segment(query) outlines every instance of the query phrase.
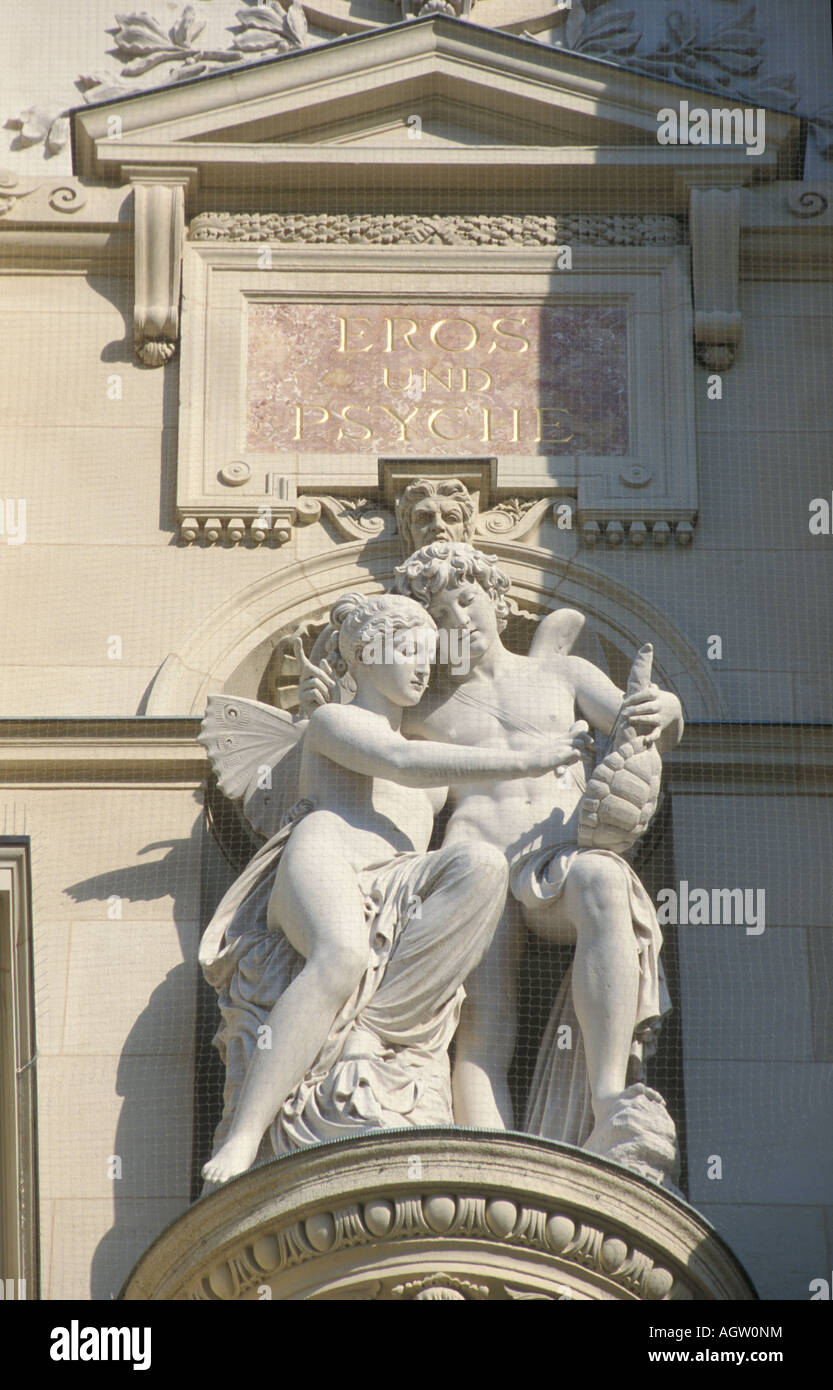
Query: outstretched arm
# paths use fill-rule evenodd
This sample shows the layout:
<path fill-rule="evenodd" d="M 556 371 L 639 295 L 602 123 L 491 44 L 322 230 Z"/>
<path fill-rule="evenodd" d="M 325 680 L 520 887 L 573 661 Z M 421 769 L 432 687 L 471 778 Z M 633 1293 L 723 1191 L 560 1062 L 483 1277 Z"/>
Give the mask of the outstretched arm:
<path fill-rule="evenodd" d="M 389 728 L 379 716 L 353 706 L 324 706 L 311 716 L 306 737 L 307 748 L 356 773 L 389 780 L 414 788 L 442 786 L 454 781 L 491 781 L 495 779 L 541 775 L 554 768 L 578 760 L 591 740 L 585 723 L 576 724 L 565 734 L 532 740 L 522 749 L 502 749 L 461 747 L 419 740 L 408 740 Z"/>

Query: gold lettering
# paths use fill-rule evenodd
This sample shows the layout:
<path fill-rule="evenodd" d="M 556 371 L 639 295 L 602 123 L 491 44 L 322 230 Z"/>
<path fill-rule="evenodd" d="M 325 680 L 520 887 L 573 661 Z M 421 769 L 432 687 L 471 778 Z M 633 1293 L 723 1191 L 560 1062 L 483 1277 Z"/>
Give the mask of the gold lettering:
<path fill-rule="evenodd" d="M 522 334 L 511 331 L 507 328 L 502 328 L 500 324 L 510 324 L 514 322 L 524 327 L 526 326 L 526 318 L 521 318 L 516 321 L 504 318 L 498 318 L 492 322 L 493 331 L 508 339 L 522 343 L 521 348 L 513 349 L 494 339 L 488 351 L 489 355 L 497 349 L 514 352 L 519 355 L 527 351 L 530 346 L 529 340 Z"/>
<path fill-rule="evenodd" d="M 413 420 L 414 416 L 418 413 L 419 407 L 415 407 L 404 419 L 400 418 L 396 413 L 386 406 L 382 405 L 381 408 L 386 413 L 400 426 L 401 433 L 397 442 L 408 442 L 407 428 L 408 424 Z"/>
<path fill-rule="evenodd" d="M 481 367 L 475 367 L 471 368 L 461 367 L 462 377 L 461 391 L 465 392 L 472 391 L 481 393 L 491 388 L 493 383 L 493 379 L 489 372 L 485 369 Z M 478 387 L 470 385 L 470 380 L 472 373 L 480 373 L 485 379 L 484 385 Z"/>
<path fill-rule="evenodd" d="M 462 352 L 471 350 L 477 344 L 479 336 L 477 328 L 470 322 L 464 319 L 442 319 L 432 325 L 429 335 L 431 342 L 445 352 Z M 438 332 L 446 325 L 462 324 L 471 331 L 471 339 L 467 344 L 456 348 L 439 341 Z"/>
<path fill-rule="evenodd" d="M 362 317 L 352 319 L 339 315 L 338 319 L 340 324 L 340 339 L 338 351 L 342 353 L 347 352 L 365 352 L 371 350 L 373 345 L 370 341 L 363 346 L 350 344 L 349 340 L 351 323 L 355 325 L 362 324 L 370 326 L 370 320 Z M 365 329 L 356 327 L 355 331 L 360 341 L 366 336 Z"/>
<path fill-rule="evenodd" d="M 483 416 L 484 418 L 482 438 L 483 442 L 493 442 L 493 437 L 491 432 L 492 426 L 492 409 L 488 407 L 483 407 Z M 520 408 L 511 407 L 512 417 L 512 433 L 510 439 L 499 441 L 506 443 L 519 443 L 519 426 Z"/>
<path fill-rule="evenodd" d="M 560 417 L 568 412 L 562 407 L 536 408 L 537 422 L 537 430 L 535 442 L 567 443 L 573 438 L 573 433 L 563 433 L 567 426 Z M 562 434 L 548 434 L 547 430 L 561 430 Z M 548 419 L 549 415 L 559 417 L 553 420 Z"/>
<path fill-rule="evenodd" d="M 390 353 L 394 350 L 394 337 L 401 333 L 403 344 L 417 353 L 418 349 L 411 341 L 412 334 L 418 331 L 418 323 L 411 318 L 385 317 L 386 329 L 386 345 L 385 352 Z M 400 324 L 409 325 L 405 333 L 395 327 Z"/>
<path fill-rule="evenodd" d="M 442 407 L 431 412 L 429 416 L 427 424 L 428 430 L 434 437 L 445 440 L 452 441 L 459 440 L 465 437 L 468 430 L 464 427 L 462 434 L 444 434 L 434 428 L 435 421 L 443 414 L 451 414 L 452 411 L 466 415 L 468 414 L 468 409 L 460 407 Z"/>
<path fill-rule="evenodd" d="M 362 432 L 358 434 L 347 434 L 342 426 L 338 430 L 337 440 L 344 438 L 360 441 L 366 441 L 372 439 L 372 430 L 366 425 L 352 419 L 348 416 L 348 412 L 358 410 L 369 413 L 369 407 L 364 407 L 353 405 L 347 405 L 338 414 L 338 418 Z"/>
<path fill-rule="evenodd" d="M 294 441 L 301 441 L 304 437 L 304 427 L 306 423 L 304 412 L 310 410 L 321 411 L 321 418 L 316 421 L 310 421 L 311 424 L 325 424 L 330 418 L 330 413 L 328 409 L 322 406 L 316 405 L 305 406 L 303 405 L 295 405 L 296 419 L 296 426 L 295 430 Z"/>
<path fill-rule="evenodd" d="M 391 369 L 384 365 L 382 369 L 383 375 L 383 385 L 390 390 L 405 391 L 410 388 L 413 377 L 413 372 L 411 368 L 407 368 L 407 380 L 404 385 L 395 385 L 390 378 L 390 373 Z"/>
<path fill-rule="evenodd" d="M 447 367 L 447 381 L 443 381 L 441 377 L 433 370 L 426 368 L 423 369 L 423 392 L 427 391 L 428 387 L 428 377 L 432 378 L 439 386 L 448 391 L 452 391 L 452 367 Z"/>

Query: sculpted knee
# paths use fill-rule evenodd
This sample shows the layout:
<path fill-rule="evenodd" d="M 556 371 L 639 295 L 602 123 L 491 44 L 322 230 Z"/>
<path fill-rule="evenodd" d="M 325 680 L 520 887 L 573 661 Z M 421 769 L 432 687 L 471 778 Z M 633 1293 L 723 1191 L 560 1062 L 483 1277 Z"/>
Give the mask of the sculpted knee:
<path fill-rule="evenodd" d="M 340 1007 L 347 1001 L 360 982 L 368 966 L 368 950 L 357 944 L 341 943 L 336 947 L 332 946 L 325 952 L 310 958 L 307 967 L 316 973 L 322 993 Z"/>
<path fill-rule="evenodd" d="M 627 891 L 627 870 L 624 864 L 606 855 L 595 853 L 591 851 L 580 855 L 571 868 L 569 878 L 572 882 L 573 889 L 585 900 L 595 904 L 600 902 L 607 903 L 618 898 Z"/>
<path fill-rule="evenodd" d="M 492 895 L 501 891 L 505 892 L 508 885 L 508 865 L 503 852 L 485 841 L 472 841 L 454 847 L 458 857 L 458 863 L 463 870 L 473 875 L 478 883 L 482 885 L 484 894 Z"/>

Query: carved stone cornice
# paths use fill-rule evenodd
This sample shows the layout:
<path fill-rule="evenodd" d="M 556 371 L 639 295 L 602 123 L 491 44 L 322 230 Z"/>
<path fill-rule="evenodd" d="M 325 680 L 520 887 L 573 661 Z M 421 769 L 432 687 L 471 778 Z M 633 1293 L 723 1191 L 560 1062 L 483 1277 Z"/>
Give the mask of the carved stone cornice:
<path fill-rule="evenodd" d="M 0 781 L 4 786 L 35 785 L 113 786 L 126 784 L 198 786 L 203 782 L 208 765 L 203 749 L 195 743 L 200 724 L 196 718 L 164 718 L 138 716 L 115 718 L 60 718 L 0 719 Z"/>
<path fill-rule="evenodd" d="M 181 520 L 179 535 L 184 544 L 262 546 L 265 542 L 279 547 L 291 539 L 296 525 L 308 525 L 326 518 L 342 541 L 370 541 L 386 539 L 396 534 L 395 511 L 371 497 L 342 497 L 330 494 L 296 494 L 290 479 L 280 479 L 293 494 L 284 501 L 244 511 L 239 507 L 233 516 L 225 512 L 208 516 L 189 515 Z M 576 497 L 550 496 L 542 498 L 508 497 L 477 516 L 473 540 L 475 544 L 482 542 L 523 539 L 551 512 L 555 517 L 557 508 L 567 506 L 575 516 Z"/>
<path fill-rule="evenodd" d="M 774 796 L 794 795 L 833 796 L 833 726 L 806 724 L 744 724 L 693 721 L 686 724 L 685 738 L 668 756 L 665 763 L 669 785 L 674 793 Z"/>
<path fill-rule="evenodd" d="M 503 215 L 411 214 L 268 213 L 254 212 L 203 212 L 193 219 L 189 227 L 190 241 L 271 242 L 281 244 L 398 245 L 487 246 L 548 246 L 569 245 L 666 247 L 685 243 L 685 221 L 678 216 L 657 214 Z"/>
<path fill-rule="evenodd" d="M 665 19 L 665 38 L 652 46 L 635 16 L 616 0 L 553 0 L 543 5 L 535 0 L 492 0 L 476 10 L 476 25 L 504 29 L 548 45 L 554 27 L 553 46 L 653 76 L 713 89 L 725 98 L 790 111 L 799 108 L 809 117 L 821 158 L 829 159 L 833 150 L 833 107 L 811 111 L 801 99 L 795 75 L 773 71 L 753 6 L 721 23 L 711 24 L 692 9 L 674 9 Z M 310 3 L 247 0 L 250 8 L 236 10 L 237 24 L 226 26 L 232 35 L 208 44 L 202 37 L 207 21 L 190 6 L 182 6 L 171 24 L 142 11 L 119 14 L 111 31 L 114 55 L 122 65 L 119 73 L 99 72 L 79 76 L 75 81 L 85 100 L 92 103 L 243 64 L 254 65 L 279 54 L 326 42 L 331 37 L 378 28 L 385 9 L 387 23 L 430 16 L 470 19 L 476 0 L 390 0 L 389 6 Z M 61 151 L 68 142 L 70 109 L 47 102 L 29 107 L 7 123 L 18 130 L 15 149 L 43 143 L 46 156 Z M 314 37 L 308 32 L 308 17 L 317 29 Z"/>
<path fill-rule="evenodd" d="M 388 1301 L 425 1297 L 464 1301 L 531 1299 L 655 1301 L 754 1299 L 755 1294 L 736 1259 L 697 1213 L 653 1184 L 595 1156 L 544 1140 L 458 1130 L 415 1129 L 383 1132 L 313 1148 L 257 1168 L 197 1204 L 164 1232 L 139 1262 L 122 1290 L 122 1299 L 222 1301 L 330 1299 Z"/>
<path fill-rule="evenodd" d="M 145 715 L 116 718 L 0 718 L 0 779 L 5 785 L 26 784 L 56 785 L 69 782 L 106 784 L 171 782 L 199 786 L 208 767 L 204 750 L 195 742 L 200 726 L 200 715 L 157 717 Z M 833 726 L 798 724 L 776 725 L 694 720 L 687 720 L 685 740 L 664 759 L 670 786 L 676 792 L 702 793 L 704 786 L 734 794 L 833 795 Z"/>

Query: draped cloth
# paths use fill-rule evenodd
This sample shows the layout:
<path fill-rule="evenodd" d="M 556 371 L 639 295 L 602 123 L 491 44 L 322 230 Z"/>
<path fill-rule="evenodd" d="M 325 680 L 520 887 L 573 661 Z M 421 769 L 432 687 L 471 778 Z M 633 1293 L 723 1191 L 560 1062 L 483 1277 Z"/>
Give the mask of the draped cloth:
<path fill-rule="evenodd" d="M 507 874 L 499 855 L 461 844 L 425 854 L 403 853 L 356 876 L 365 899 L 368 963 L 361 981 L 336 1017 L 315 1062 L 286 1099 L 263 1139 L 256 1161 L 371 1128 L 453 1124 L 448 1049 L 465 995 L 462 983 L 487 949 L 504 904 Z M 257 854 L 223 898 L 202 939 L 199 958 L 206 978 L 217 990 L 222 1022 L 214 1041 L 226 1065 L 223 1116 L 214 1139 L 217 1148 L 230 1128 L 246 1071 L 273 1005 L 306 963 L 283 933 L 267 927 L 267 907 L 277 868 L 295 823 L 311 806 L 308 802 Z"/>
<path fill-rule="evenodd" d="M 630 864 L 612 851 L 579 848 L 572 843 L 536 850 L 515 864 L 510 873 L 510 891 L 521 904 L 532 910 L 558 899 L 571 868 L 581 854 L 590 853 L 612 858 L 626 874 L 630 913 L 639 962 L 637 1009 L 627 1078 L 628 1084 L 643 1080 L 645 1063 L 654 1053 L 662 1020 L 672 1007 L 660 958 L 662 938 L 653 903 Z M 523 1126 L 524 1131 L 581 1146 L 591 1134 L 593 1119 L 585 1050 L 573 1000 L 571 967 L 566 971 L 551 1011 L 538 1054 Z M 564 1047 L 564 1038 L 570 1039 L 570 1047 Z M 571 1032 L 561 1032 L 566 1024 Z"/>

